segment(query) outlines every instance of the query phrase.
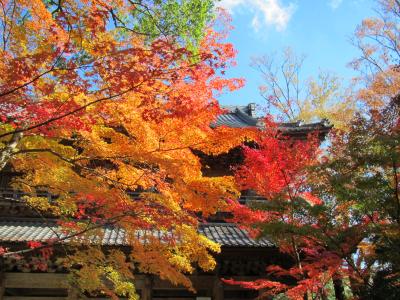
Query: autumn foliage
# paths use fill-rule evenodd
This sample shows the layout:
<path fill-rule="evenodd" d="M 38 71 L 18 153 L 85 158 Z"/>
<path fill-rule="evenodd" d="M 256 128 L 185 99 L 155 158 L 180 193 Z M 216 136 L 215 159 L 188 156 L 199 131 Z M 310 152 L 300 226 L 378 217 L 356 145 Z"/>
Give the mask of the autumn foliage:
<path fill-rule="evenodd" d="M 159 9 L 157 2 L 107 1 L 65 1 L 59 2 L 34 0 L 30 1 L 2 1 L 4 21 L 0 68 L 0 116 L 1 168 L 9 168 L 21 175 L 13 179 L 13 187 L 27 193 L 24 201 L 38 213 L 52 214 L 58 218 L 65 237 L 38 245 L 33 240 L 27 248 L 44 250 L 55 243 L 69 239 L 70 252 L 66 252 L 64 262 L 77 277 L 76 286 L 89 293 L 101 290 L 107 294 L 135 297 L 134 286 L 128 282 L 136 271 L 153 274 L 190 288 L 191 284 L 184 274 L 191 273 L 196 265 L 207 271 L 215 267 L 215 261 L 210 253 L 219 251 L 219 246 L 197 233 L 198 211 L 207 216 L 226 204 L 223 199 L 237 194 L 232 177 L 206 178 L 202 176 L 199 158 L 192 153 L 194 149 L 213 154 L 223 153 L 242 142 L 247 135 L 227 128 L 211 129 L 209 125 L 221 111 L 214 96 L 225 90 L 234 90 L 244 83 L 239 79 L 223 79 L 218 76 L 232 64 L 235 53 L 232 45 L 224 42 L 225 32 L 217 32 L 208 27 L 210 15 L 201 19 L 205 12 L 201 1 L 193 1 L 192 13 L 199 13 L 200 24 L 192 23 L 201 34 L 187 42 L 191 37 L 164 35 L 168 31 L 156 32 L 156 25 L 149 35 L 149 18 L 143 11 Z M 117 250 L 105 252 L 92 239 L 103 237 L 106 225 L 124 229 L 124 243 L 136 250 L 128 253 Z M 139 237 L 137 231 L 161 232 L 161 238 L 156 238 L 151 234 Z M 39 195 L 44 191 L 54 194 L 53 201 Z M 113 283 L 114 289 L 105 284 L 104 278 Z M 13 255 L 12 249 L 8 249 L 6 255 Z"/>
<path fill-rule="evenodd" d="M 283 255 L 287 255 L 292 261 L 293 266 L 287 269 L 277 265 L 268 267 L 267 272 L 271 278 L 258 280 L 254 282 L 243 282 L 226 279 L 226 283 L 242 285 L 242 287 L 262 290 L 264 296 L 279 294 L 283 292 L 292 299 L 302 299 L 306 292 L 319 293 L 334 274 L 341 261 L 337 255 L 329 252 L 321 245 L 316 233 L 319 229 L 320 221 L 314 212 L 319 211 L 323 202 L 310 192 L 309 179 L 309 169 L 317 164 L 319 139 L 316 132 L 304 140 L 295 140 L 283 135 L 278 130 L 278 126 L 269 118 L 265 118 L 266 129 L 260 132 L 255 147 L 245 147 L 243 151 L 245 156 L 244 164 L 236 170 L 236 181 L 243 190 L 250 189 L 255 191 L 266 199 L 263 203 L 254 204 L 254 207 L 247 207 L 234 202 L 232 210 L 234 221 L 243 226 L 256 236 L 265 236 L 276 244 Z"/>

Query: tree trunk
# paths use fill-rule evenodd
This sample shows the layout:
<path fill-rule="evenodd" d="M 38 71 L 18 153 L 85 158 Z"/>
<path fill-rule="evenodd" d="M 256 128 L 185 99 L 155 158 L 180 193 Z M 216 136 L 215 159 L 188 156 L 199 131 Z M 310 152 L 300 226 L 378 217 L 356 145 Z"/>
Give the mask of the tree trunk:
<path fill-rule="evenodd" d="M 350 277 L 350 284 L 352 293 L 354 298 L 357 299 L 363 299 L 366 293 L 366 284 L 363 282 Z"/>
<path fill-rule="evenodd" d="M 335 299 L 338 300 L 345 300 L 344 289 L 342 278 L 342 276 L 336 273 L 333 279 L 333 283 L 335 294 Z"/>
<path fill-rule="evenodd" d="M 2 150 L 0 154 L 0 171 L 4 169 L 14 152 L 15 152 L 19 149 L 17 147 L 23 135 L 22 131 L 17 133 L 14 133 L 11 138 L 11 139 Z"/>
<path fill-rule="evenodd" d="M 325 290 L 321 292 L 321 299 L 324 300 L 328 300 L 328 296 Z"/>

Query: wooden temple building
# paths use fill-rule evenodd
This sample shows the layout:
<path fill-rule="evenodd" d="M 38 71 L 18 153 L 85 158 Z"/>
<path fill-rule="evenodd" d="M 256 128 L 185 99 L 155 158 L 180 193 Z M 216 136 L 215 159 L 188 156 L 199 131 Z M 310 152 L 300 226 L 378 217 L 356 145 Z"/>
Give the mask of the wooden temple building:
<path fill-rule="evenodd" d="M 233 278 L 239 280 L 254 280 L 264 275 L 266 266 L 278 263 L 285 263 L 285 260 L 274 245 L 267 239 L 254 240 L 243 230 L 232 224 L 226 223 L 216 215 L 209 223 L 200 225 L 198 231 L 208 238 L 220 244 L 222 249 L 221 253 L 216 256 L 217 266 L 213 272 L 207 273 L 199 271 L 195 274 L 190 276 L 197 291 L 196 295 L 153 276 L 142 274 L 137 274 L 135 285 L 142 300 L 173 300 L 223 300 L 253 299 L 259 295 L 256 291 L 242 289 L 236 286 L 230 286 L 223 283 L 220 278 Z M 29 258 L 17 259 L 10 257 L 0 257 L 0 300 L 47 300 L 78 299 L 78 297 L 69 291 L 67 285 L 67 278 L 68 272 L 54 260 L 49 262 L 46 270 L 41 271 L 37 263 L 40 257 L 31 254 Z M 14 201 L 22 196 L 18 191 L 7 189 L 7 183 L 12 175 L 3 172 L 0 176 L 0 246 L 7 247 L 21 245 L 31 241 L 45 241 L 53 238 L 57 225 L 54 221 L 40 218 L 22 203 Z M 241 128 L 248 127 L 261 127 L 262 125 L 254 113 L 254 104 L 246 106 L 227 107 L 227 113 L 221 115 L 213 126 L 225 126 Z M 204 156 L 201 159 L 211 167 L 204 170 L 206 176 L 220 176 L 225 175 L 230 171 L 226 161 L 241 161 L 240 149 L 235 149 L 222 158 L 212 158 Z M 316 130 L 323 134 L 329 131 L 330 126 L 323 122 L 309 124 L 295 123 L 282 123 L 279 128 L 283 133 L 296 138 L 303 138 L 309 133 Z M 105 228 L 105 233 L 102 243 L 105 247 L 124 247 L 122 235 L 117 228 Z M 243 193 L 240 200 L 243 204 L 257 199 L 257 195 L 248 193 Z M 93 299 L 106 299 L 104 298 L 88 298 Z"/>

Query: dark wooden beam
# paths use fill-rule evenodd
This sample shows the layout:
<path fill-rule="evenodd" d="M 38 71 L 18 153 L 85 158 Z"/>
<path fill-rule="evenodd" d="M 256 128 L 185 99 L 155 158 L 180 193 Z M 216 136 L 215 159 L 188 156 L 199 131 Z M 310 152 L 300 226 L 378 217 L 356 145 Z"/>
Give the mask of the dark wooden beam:
<path fill-rule="evenodd" d="M 141 295 L 140 299 L 143 300 L 152 300 L 152 299 L 153 279 L 148 275 L 146 275 L 143 280 L 143 282 L 141 290 Z"/>
<path fill-rule="evenodd" d="M 4 300 L 4 293 L 5 289 L 4 280 L 4 273 L 2 272 L 0 272 L 0 300 Z"/>
<path fill-rule="evenodd" d="M 33 288 L 31 287 L 39 288 L 56 288 L 63 289 L 67 288 L 67 274 L 42 273 L 38 273 L 34 274 L 30 273 L 4 273 L 4 288 Z"/>
<path fill-rule="evenodd" d="M 223 284 L 220 280 L 219 278 L 215 277 L 214 284 L 213 283 L 212 299 L 215 300 L 223 300 L 224 298 L 224 289 Z"/>

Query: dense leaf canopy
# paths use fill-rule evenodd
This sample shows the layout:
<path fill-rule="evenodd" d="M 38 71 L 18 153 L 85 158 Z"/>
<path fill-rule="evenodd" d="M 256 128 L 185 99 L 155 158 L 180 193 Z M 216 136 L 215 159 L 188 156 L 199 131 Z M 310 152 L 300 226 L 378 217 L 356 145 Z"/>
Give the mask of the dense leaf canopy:
<path fill-rule="evenodd" d="M 67 236 L 78 239 L 75 243 L 71 240 L 64 262 L 78 278 L 75 285 L 88 292 L 102 291 L 110 295 L 125 295 L 135 298 L 134 287 L 127 281 L 135 271 L 155 274 L 176 284 L 182 284 L 189 288 L 191 284 L 184 274 L 191 273 L 196 265 L 207 271 L 216 265 L 210 252 L 219 252 L 219 246 L 196 233 L 200 211 L 203 218 L 225 205 L 224 198 L 237 195 L 232 177 L 207 178 L 202 176 L 200 159 L 192 153 L 194 149 L 211 154 L 222 153 L 239 144 L 250 134 L 225 128 L 211 129 L 209 125 L 221 111 L 214 97 L 225 89 L 233 90 L 242 86 L 242 79 L 220 79 L 219 74 L 232 64 L 235 53 L 231 44 L 223 43 L 224 33 L 211 30 L 214 13 L 212 1 L 101 1 L 57 1 L 2 1 L 2 3 L 0 101 L 0 154 L 1 168 L 10 169 L 20 174 L 13 179 L 13 187 L 27 193 L 25 200 L 36 212 L 55 215 Z M 103 226 L 117 226 L 125 231 L 126 245 L 135 251 L 125 253 L 116 250 L 105 252 L 91 242 L 95 236 L 103 236 Z M 143 240 L 136 234 L 137 230 L 157 230 L 165 233 L 160 239 L 150 235 Z M 58 241 L 49 241 L 43 245 L 29 244 L 30 248 L 43 249 Z M 44 190 L 56 196 L 53 201 L 38 195 Z M 140 196 L 132 197 L 132 192 L 141 192 Z M 13 255 L 10 248 L 7 255 Z M 107 282 L 113 282 L 111 289 Z"/>

